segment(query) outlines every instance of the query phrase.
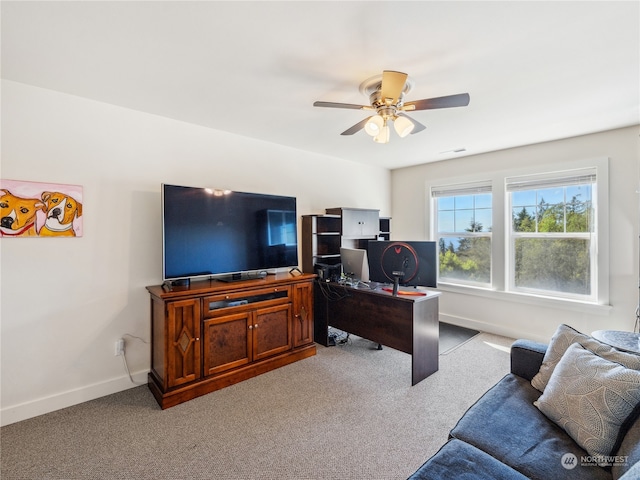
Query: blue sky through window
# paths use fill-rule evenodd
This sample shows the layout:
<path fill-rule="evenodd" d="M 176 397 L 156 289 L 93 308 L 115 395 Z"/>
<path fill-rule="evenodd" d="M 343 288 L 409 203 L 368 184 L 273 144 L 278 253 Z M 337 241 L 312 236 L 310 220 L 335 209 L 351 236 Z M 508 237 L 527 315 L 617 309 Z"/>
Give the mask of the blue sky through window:
<path fill-rule="evenodd" d="M 438 198 L 438 232 L 465 232 L 469 230 L 472 224 L 480 224 L 484 233 L 492 230 L 492 198 L 491 194 L 478 194 L 476 195 L 467 195 L 442 197 Z"/>

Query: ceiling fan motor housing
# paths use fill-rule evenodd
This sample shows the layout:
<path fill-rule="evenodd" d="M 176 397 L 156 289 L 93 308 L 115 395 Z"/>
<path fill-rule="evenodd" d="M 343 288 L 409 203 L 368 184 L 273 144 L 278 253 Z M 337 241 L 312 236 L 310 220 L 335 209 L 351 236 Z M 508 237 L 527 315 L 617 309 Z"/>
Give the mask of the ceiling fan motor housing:
<path fill-rule="evenodd" d="M 407 76 L 403 89 L 394 103 L 392 98 L 391 100 L 392 104 L 389 103 L 388 99 L 383 98 L 382 93 L 382 75 L 378 75 L 368 79 L 361 83 L 359 90 L 364 94 L 368 96 L 371 106 L 377 110 L 380 115 L 394 116 L 397 110 L 401 108 L 404 102 L 405 95 L 410 92 L 414 84 L 414 82 Z M 392 113 L 391 111 L 383 112 L 380 111 L 386 107 L 394 107 Z"/>

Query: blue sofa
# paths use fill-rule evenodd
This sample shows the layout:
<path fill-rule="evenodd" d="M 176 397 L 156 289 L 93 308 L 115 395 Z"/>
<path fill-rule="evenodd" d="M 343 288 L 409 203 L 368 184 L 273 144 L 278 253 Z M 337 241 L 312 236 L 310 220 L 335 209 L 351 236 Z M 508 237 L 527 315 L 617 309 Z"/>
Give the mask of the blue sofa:
<path fill-rule="evenodd" d="M 408 480 L 492 480 L 533 479 L 548 480 L 559 479 L 640 480 L 640 421 L 637 407 L 628 419 L 619 439 L 610 465 L 600 466 L 565 431 L 544 415 L 534 404 L 542 394 L 530 382 L 538 373 L 545 357 L 547 345 L 526 340 L 517 340 L 511 347 L 511 371 L 486 393 L 467 411 L 450 432 L 448 442 L 412 475 Z"/>

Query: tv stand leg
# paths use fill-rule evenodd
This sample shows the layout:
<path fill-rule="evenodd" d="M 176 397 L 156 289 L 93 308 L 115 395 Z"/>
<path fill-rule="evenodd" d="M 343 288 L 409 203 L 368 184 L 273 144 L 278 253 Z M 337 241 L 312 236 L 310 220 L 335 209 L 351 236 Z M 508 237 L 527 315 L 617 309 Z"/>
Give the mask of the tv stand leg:
<path fill-rule="evenodd" d="M 377 350 L 382 350 L 383 348 L 381 344 L 379 343 L 378 342 Z"/>

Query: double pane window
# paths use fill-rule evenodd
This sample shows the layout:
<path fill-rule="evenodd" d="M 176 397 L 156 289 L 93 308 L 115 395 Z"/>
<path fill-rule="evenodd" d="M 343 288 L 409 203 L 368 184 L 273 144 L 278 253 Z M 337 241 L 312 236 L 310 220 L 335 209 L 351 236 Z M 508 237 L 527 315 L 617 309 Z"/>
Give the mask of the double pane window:
<path fill-rule="evenodd" d="M 439 187 L 432 188 L 432 196 L 435 200 L 436 212 L 437 237 L 439 252 L 439 281 L 443 282 L 471 284 L 485 286 L 491 284 L 491 240 L 493 219 L 491 186 L 488 184 Z"/>
<path fill-rule="evenodd" d="M 597 180 L 607 184 L 607 172 L 605 162 L 598 162 L 596 167 L 580 168 L 542 174 L 513 176 L 509 177 L 494 175 L 491 180 L 470 184 L 431 186 L 430 191 L 434 233 L 439 246 L 439 282 L 445 284 L 478 286 L 500 291 L 596 303 L 606 302 L 608 298 L 606 256 L 598 252 L 598 230 L 606 231 L 606 217 L 598 221 L 598 208 L 606 208 L 606 198 L 597 188 Z M 598 197 L 604 205 L 598 205 Z"/>
<path fill-rule="evenodd" d="M 595 295 L 595 262 L 596 240 L 594 194 L 596 183 L 595 169 L 542 177 L 518 177 L 505 179 L 511 213 L 510 243 L 510 288 L 515 291 L 538 293 L 545 295 L 593 299 Z"/>

